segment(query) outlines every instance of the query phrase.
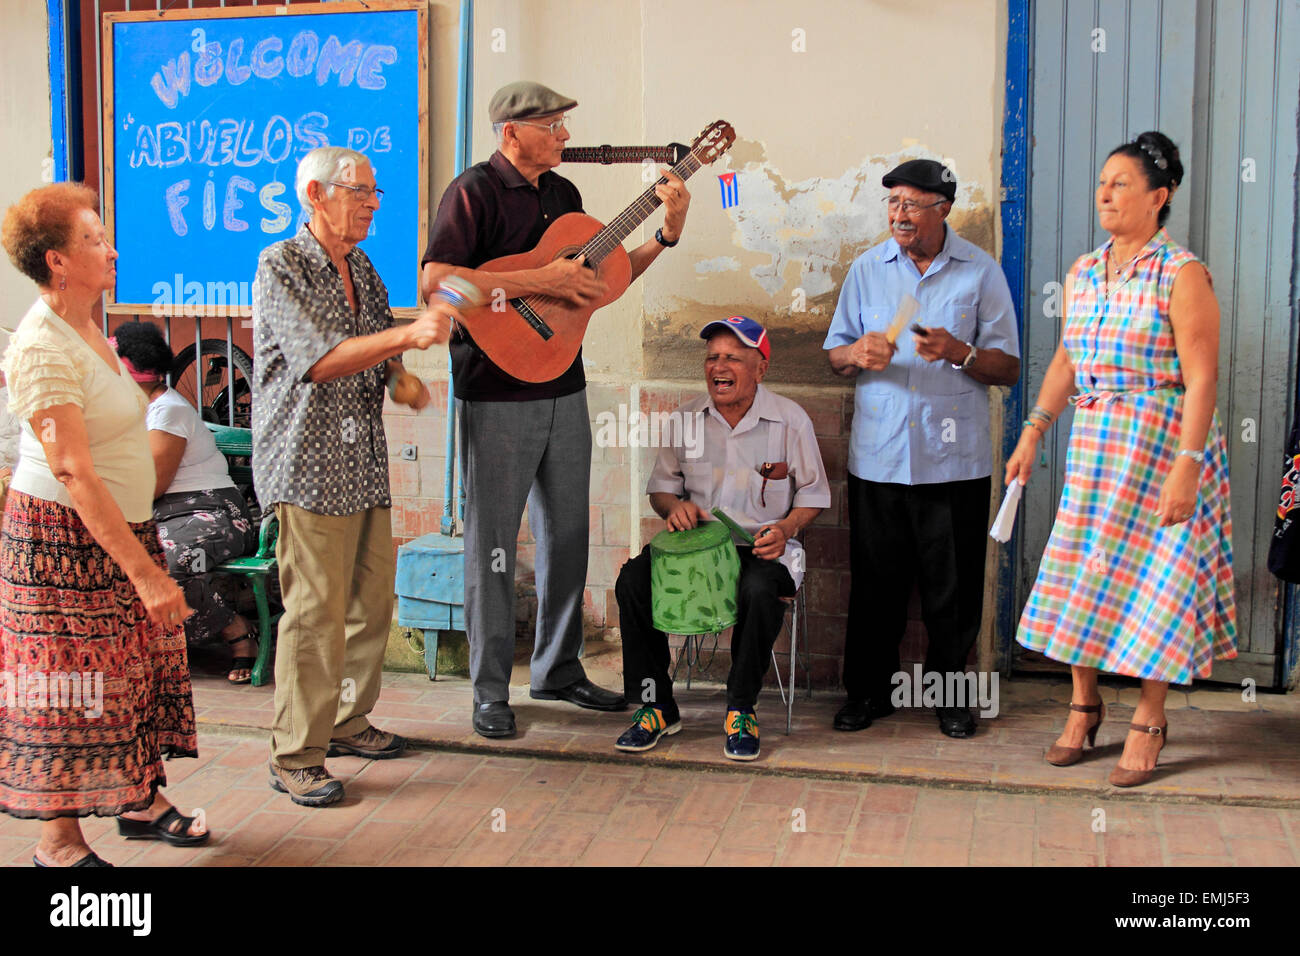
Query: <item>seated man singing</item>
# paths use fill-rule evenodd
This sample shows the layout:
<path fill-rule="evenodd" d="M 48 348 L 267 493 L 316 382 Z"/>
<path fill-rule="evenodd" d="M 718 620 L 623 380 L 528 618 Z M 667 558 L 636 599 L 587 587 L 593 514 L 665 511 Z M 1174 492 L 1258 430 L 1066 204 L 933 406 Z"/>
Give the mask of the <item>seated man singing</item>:
<path fill-rule="evenodd" d="M 756 538 L 753 547 L 739 545 L 740 573 L 728 679 L 724 755 L 735 760 L 754 760 L 759 754 L 758 727 L 754 708 L 783 619 L 783 599 L 794 595 L 803 575 L 803 549 L 794 537 L 831 503 L 828 481 L 810 418 L 798 404 L 761 386 L 772 350 L 764 327 L 747 317 L 734 316 L 707 323 L 699 335 L 708 342 L 704 365 L 707 395 L 687 402 L 679 409 L 683 423 L 670 445 L 661 449 L 647 486 L 650 504 L 674 532 L 714 519 L 711 512 L 717 506 Z M 675 734 L 682 728 L 669 674 L 670 657 L 666 633 L 653 627 L 651 605 L 651 554 L 648 546 L 623 566 L 616 584 L 623 644 L 625 695 L 642 703 L 632 726 L 615 743 L 619 750 L 638 752 L 651 749 L 664 734 Z"/>

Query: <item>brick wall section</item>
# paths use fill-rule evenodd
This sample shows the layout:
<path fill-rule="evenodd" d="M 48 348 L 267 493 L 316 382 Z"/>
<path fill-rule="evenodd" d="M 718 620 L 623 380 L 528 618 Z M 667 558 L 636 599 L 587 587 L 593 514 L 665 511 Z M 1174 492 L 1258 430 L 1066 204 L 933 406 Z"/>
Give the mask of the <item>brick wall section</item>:
<path fill-rule="evenodd" d="M 641 385 L 590 383 L 587 391 L 593 438 L 589 508 L 590 524 L 587 585 L 584 594 L 584 625 L 589 638 L 618 639 L 618 611 L 613 588 L 622 564 L 663 528 L 663 522 L 651 509 L 643 492 L 657 449 L 629 448 L 600 441 L 602 425 L 619 421 L 621 405 L 626 419 L 633 407 L 646 414 L 673 411 L 703 388 L 657 381 Z M 844 485 L 854 393 L 846 387 L 776 386 L 773 390 L 800 403 L 812 420 L 830 480 L 832 503 L 803 534 L 809 567 L 805 582 L 808 629 L 802 643 L 809 656 L 816 687 L 838 687 L 850 588 L 848 511 Z M 446 383 L 434 381 L 435 403 L 419 415 L 389 403 L 384 407 L 394 505 L 393 526 L 395 546 L 438 529 L 443 507 Z M 516 572 L 521 637 L 531 633 L 536 611 L 534 579 L 535 544 L 525 518 L 519 533 Z M 924 658 L 924 634 L 915 595 L 902 651 L 905 662 Z M 716 677 L 725 673 L 729 632 L 719 642 L 720 656 L 712 671 Z M 402 460 L 399 453 L 404 442 L 417 446 L 416 461 Z M 777 646 L 778 660 L 788 651 L 788 637 L 784 632 Z M 615 438 L 625 437 L 615 428 Z"/>

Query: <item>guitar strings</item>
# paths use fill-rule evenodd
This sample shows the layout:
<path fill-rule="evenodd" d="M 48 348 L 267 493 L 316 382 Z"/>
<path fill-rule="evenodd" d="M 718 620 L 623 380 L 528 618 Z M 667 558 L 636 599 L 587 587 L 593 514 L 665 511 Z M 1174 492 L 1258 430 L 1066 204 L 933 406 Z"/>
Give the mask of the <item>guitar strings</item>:
<path fill-rule="evenodd" d="M 587 257 L 585 261 L 592 262 L 592 255 L 599 251 L 599 257 L 594 260 L 597 264 L 641 222 L 663 202 L 654 192 L 655 186 L 668 181 L 662 177 L 636 200 L 583 246 L 579 253 Z M 682 161 L 672 168 L 672 172 L 682 179 L 686 179 L 700 169 L 704 161 L 695 153 L 707 145 L 702 142 L 687 154 Z M 523 302 L 536 312 L 541 301 L 554 298 L 540 295 L 526 297 Z M 614 236 L 623 229 L 622 235 Z"/>

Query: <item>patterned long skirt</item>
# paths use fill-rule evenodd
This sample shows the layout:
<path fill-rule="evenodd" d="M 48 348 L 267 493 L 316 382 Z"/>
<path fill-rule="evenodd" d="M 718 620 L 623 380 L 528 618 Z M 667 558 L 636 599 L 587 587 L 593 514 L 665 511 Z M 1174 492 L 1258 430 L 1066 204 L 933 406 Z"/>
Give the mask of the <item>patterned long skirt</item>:
<path fill-rule="evenodd" d="M 152 622 L 122 568 L 97 544 L 73 508 L 10 490 L 0 540 L 0 809 L 16 817 L 44 819 L 89 815 L 108 816 L 147 808 L 166 779 L 162 757 L 197 755 L 196 727 L 183 628 L 165 629 Z M 158 566 L 166 568 L 153 520 L 129 525 Z"/>

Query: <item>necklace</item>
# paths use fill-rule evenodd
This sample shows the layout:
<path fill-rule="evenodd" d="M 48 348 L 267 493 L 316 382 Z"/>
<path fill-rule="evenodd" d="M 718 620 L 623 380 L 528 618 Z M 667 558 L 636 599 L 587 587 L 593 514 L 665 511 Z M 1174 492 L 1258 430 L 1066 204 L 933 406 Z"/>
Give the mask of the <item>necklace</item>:
<path fill-rule="evenodd" d="M 1118 277 L 1125 271 L 1135 263 L 1141 254 L 1141 250 L 1125 263 L 1121 266 L 1115 265 L 1113 261 L 1113 247 L 1107 252 L 1108 262 L 1112 275 Z"/>

